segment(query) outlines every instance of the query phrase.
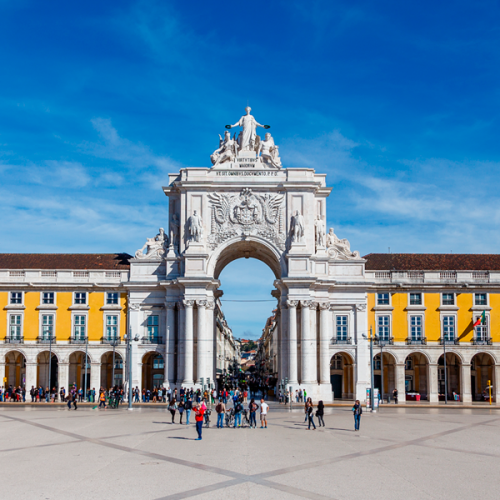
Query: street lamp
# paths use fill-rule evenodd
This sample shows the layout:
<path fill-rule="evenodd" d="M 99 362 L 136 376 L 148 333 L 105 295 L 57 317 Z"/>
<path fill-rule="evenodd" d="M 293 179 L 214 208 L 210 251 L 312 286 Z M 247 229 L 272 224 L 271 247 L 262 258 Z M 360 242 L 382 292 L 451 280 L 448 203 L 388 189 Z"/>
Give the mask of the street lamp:
<path fill-rule="evenodd" d="M 447 388 L 448 390 L 447 383 L 447 373 L 446 354 L 446 337 L 444 333 L 443 335 L 443 340 L 444 360 L 444 383 L 445 389 L 444 387 L 445 399 L 445 403 L 446 405 L 448 400 L 447 395 Z"/>
<path fill-rule="evenodd" d="M 85 358 L 85 367 L 84 386 L 84 397 L 85 395 L 84 401 L 87 402 L 87 390 L 88 392 L 87 385 L 87 381 L 88 361 L 88 337 L 85 338 L 86 343 Z"/>
<path fill-rule="evenodd" d="M 50 334 L 49 337 L 49 367 L 48 372 L 49 370 L 48 377 L 48 381 L 49 397 L 49 401 L 50 403 L 51 387 L 51 356 L 52 358 L 51 347 L 52 341 L 54 337 Z"/>
<path fill-rule="evenodd" d="M 110 343 L 113 347 L 113 351 L 112 378 L 112 387 L 116 386 L 115 385 L 115 350 L 116 346 L 119 342 L 119 340 L 118 338 L 114 338 Z"/>
<path fill-rule="evenodd" d="M 373 342 L 374 338 L 372 330 L 372 327 L 370 327 L 370 335 L 369 340 L 368 337 L 364 334 L 362 334 L 362 337 L 370 341 L 370 356 L 371 360 L 370 364 L 371 370 L 371 389 L 370 393 L 371 405 L 371 411 L 374 412 L 374 382 L 373 349 Z"/>
<path fill-rule="evenodd" d="M 128 366 L 128 385 L 129 383 L 128 392 L 128 410 L 132 410 L 132 353 L 131 349 L 132 345 L 132 330 L 130 326 L 129 330 L 129 334 L 124 336 L 128 345 L 126 350 L 127 354 Z M 133 340 L 137 342 L 139 341 L 139 337 L 137 334 Z"/>

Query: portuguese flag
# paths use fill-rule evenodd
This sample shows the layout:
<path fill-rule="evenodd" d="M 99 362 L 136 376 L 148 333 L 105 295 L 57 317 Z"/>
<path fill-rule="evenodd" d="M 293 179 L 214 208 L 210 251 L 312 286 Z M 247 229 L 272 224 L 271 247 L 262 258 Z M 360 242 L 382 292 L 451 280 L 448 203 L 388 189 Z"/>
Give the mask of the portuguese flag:
<path fill-rule="evenodd" d="M 473 325 L 473 327 L 479 326 L 480 324 L 482 325 L 486 324 L 486 318 L 485 311 L 483 311 L 481 315 Z"/>

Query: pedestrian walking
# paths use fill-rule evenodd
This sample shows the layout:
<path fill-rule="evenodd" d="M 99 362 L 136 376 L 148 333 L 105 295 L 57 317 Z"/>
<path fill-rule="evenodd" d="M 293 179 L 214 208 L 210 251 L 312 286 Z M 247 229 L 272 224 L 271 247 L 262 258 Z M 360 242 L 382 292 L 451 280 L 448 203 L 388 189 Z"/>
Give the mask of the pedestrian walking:
<path fill-rule="evenodd" d="M 249 424 L 251 429 L 253 424 L 253 426 L 254 430 L 256 427 L 256 412 L 259 407 L 255 402 L 256 401 L 252 398 L 250 403 L 249 406 L 250 419 Z"/>
<path fill-rule="evenodd" d="M 185 404 L 186 420 L 186 425 L 189 425 L 190 423 L 190 418 L 191 412 L 193 408 L 192 404 L 192 400 L 189 396 Z"/>
<path fill-rule="evenodd" d="M 175 398 L 173 398 L 170 403 L 168 407 L 172 417 L 172 422 L 170 423 L 174 424 L 175 422 L 175 415 L 177 408 L 177 404 Z"/>
<path fill-rule="evenodd" d="M 106 408 L 106 400 L 105 393 L 102 389 L 100 392 L 99 401 L 100 399 L 99 408 L 104 407 L 105 410 Z"/>
<path fill-rule="evenodd" d="M 312 423 L 313 429 L 313 430 L 317 430 L 314 422 L 313 409 L 313 404 L 311 398 L 309 398 L 306 404 L 307 411 L 308 425 L 308 430 L 310 430 Z"/>
<path fill-rule="evenodd" d="M 395 402 L 395 404 L 398 404 L 398 392 L 396 388 L 393 391 L 393 398 Z"/>
<path fill-rule="evenodd" d="M 263 397 L 261 400 L 260 408 L 260 412 L 261 428 L 267 428 L 267 415 L 269 407 L 269 406 L 265 401 Z"/>
<path fill-rule="evenodd" d="M 199 404 L 194 407 L 196 426 L 198 437 L 196 440 L 202 440 L 202 432 L 204 416 L 204 411 L 202 407 Z"/>
<path fill-rule="evenodd" d="M 316 413 L 316 415 L 318 419 L 318 425 L 321 426 L 325 427 L 324 418 L 323 420 L 324 412 L 324 404 L 322 400 L 318 402 L 318 407 Z"/>
<path fill-rule="evenodd" d="M 180 419 L 179 423 L 182 424 L 183 413 L 184 413 L 185 408 L 185 404 L 183 400 L 181 400 L 178 406 L 179 416 L 180 414 Z"/>
<path fill-rule="evenodd" d="M 224 403 L 220 399 L 219 402 L 216 407 L 217 419 L 217 428 L 223 428 L 225 412 L 226 410 Z"/>
<path fill-rule="evenodd" d="M 355 431 L 359 431 L 360 424 L 360 420 L 362 413 L 362 407 L 359 400 L 356 400 L 354 405 L 352 409 L 354 416 L 355 427 Z"/>
<path fill-rule="evenodd" d="M 234 428 L 239 427 L 241 427 L 241 414 L 243 410 L 243 407 L 240 401 L 236 399 L 234 407 L 234 418 L 235 416 L 234 423 Z"/>

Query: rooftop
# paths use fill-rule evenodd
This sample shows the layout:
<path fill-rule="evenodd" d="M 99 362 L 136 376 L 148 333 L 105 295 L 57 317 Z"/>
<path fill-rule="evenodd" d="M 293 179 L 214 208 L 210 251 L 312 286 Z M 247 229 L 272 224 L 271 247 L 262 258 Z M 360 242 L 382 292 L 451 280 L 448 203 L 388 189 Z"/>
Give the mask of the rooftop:
<path fill-rule="evenodd" d="M 16 254 L 0 254 L 0 269 L 47 269 L 51 270 L 68 269 L 96 270 L 100 269 L 113 270 L 129 270 L 129 264 L 128 259 L 133 257 L 126 253 L 98 254 L 28 254 L 18 253 Z"/>

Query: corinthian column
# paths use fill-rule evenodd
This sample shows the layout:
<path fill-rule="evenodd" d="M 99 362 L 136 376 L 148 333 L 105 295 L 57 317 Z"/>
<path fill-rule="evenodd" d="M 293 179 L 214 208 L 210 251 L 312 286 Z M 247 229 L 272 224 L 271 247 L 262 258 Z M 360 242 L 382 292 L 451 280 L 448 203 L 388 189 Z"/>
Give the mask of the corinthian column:
<path fill-rule="evenodd" d="M 319 347 L 320 353 L 319 357 L 320 361 L 320 384 L 330 384 L 330 365 L 329 342 L 329 330 L 330 320 L 329 303 L 319 303 L 320 313 L 320 343 Z"/>
<path fill-rule="evenodd" d="M 175 376 L 175 330 L 175 302 L 165 302 L 166 312 L 166 328 L 165 351 L 165 370 L 164 372 L 165 386 L 168 387 L 175 384 L 174 374 Z"/>
<path fill-rule="evenodd" d="M 310 301 L 301 301 L 302 310 L 301 315 L 301 364 L 302 370 L 301 383 L 317 383 L 317 365 L 316 342 L 316 332 L 310 328 L 310 308 L 316 311 L 317 303 Z"/>
<path fill-rule="evenodd" d="M 184 343 L 184 371 L 183 385 L 193 385 L 193 355 L 194 351 L 193 347 L 193 310 L 194 300 L 184 300 L 185 312 L 185 329 L 183 338 L 179 339 Z"/>
<path fill-rule="evenodd" d="M 206 326 L 206 308 L 207 302 L 204 300 L 197 300 L 197 306 L 198 310 L 197 321 L 198 326 L 197 337 L 198 341 L 197 346 L 197 382 L 201 384 L 201 378 L 206 379 L 206 359 L 207 349 Z"/>
<path fill-rule="evenodd" d="M 298 304 L 298 301 L 288 300 L 287 303 L 289 314 L 289 326 L 288 345 L 289 361 L 288 365 L 289 371 L 288 375 L 289 379 L 289 384 L 293 386 L 298 384 L 297 355 L 297 312 L 296 308 Z"/>

